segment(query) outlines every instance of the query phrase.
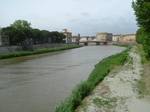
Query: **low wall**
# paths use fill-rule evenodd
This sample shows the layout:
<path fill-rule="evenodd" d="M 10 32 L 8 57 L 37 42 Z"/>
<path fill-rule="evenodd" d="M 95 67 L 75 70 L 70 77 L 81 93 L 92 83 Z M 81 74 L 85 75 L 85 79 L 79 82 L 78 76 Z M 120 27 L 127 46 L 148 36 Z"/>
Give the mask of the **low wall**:
<path fill-rule="evenodd" d="M 3 53 L 9 53 L 17 51 L 21 51 L 22 50 L 21 46 L 0 46 L 0 54 Z M 59 47 L 63 47 L 65 45 L 69 45 L 67 44 L 39 44 L 37 45 L 33 45 L 33 49 L 47 48 Z"/>
<path fill-rule="evenodd" d="M 65 45 L 68 45 L 66 44 L 39 44 L 37 45 L 33 45 L 33 49 L 46 48 L 61 47 Z"/>
<path fill-rule="evenodd" d="M 8 53 L 17 51 L 21 50 L 21 47 L 17 46 L 0 46 L 0 53 Z"/>

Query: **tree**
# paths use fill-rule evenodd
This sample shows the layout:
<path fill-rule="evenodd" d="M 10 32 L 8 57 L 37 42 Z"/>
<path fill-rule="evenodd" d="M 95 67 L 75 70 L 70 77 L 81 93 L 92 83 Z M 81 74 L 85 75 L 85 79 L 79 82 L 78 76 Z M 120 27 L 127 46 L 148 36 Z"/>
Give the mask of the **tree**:
<path fill-rule="evenodd" d="M 136 34 L 136 41 L 141 44 L 144 44 L 144 41 L 146 36 L 143 28 L 139 28 Z"/>
<path fill-rule="evenodd" d="M 148 57 L 150 57 L 150 0 L 135 0 L 137 1 L 133 1 L 133 7 L 135 11 L 136 19 L 140 28 L 137 35 L 138 35 L 137 38 L 138 38 L 137 40 L 141 42 L 142 42 L 143 45 Z"/>
<path fill-rule="evenodd" d="M 32 29 L 32 35 L 33 43 L 36 44 L 40 44 L 42 39 L 41 37 L 42 37 L 41 31 L 38 29 Z"/>
<path fill-rule="evenodd" d="M 44 43 L 48 43 L 48 41 L 50 37 L 50 32 L 46 30 L 42 30 L 41 33 L 41 42 Z"/>
<path fill-rule="evenodd" d="M 52 31 L 50 35 L 52 39 L 53 44 L 54 43 L 63 43 L 63 38 L 64 40 L 65 36 L 63 33 L 60 33 L 56 31 L 53 32 Z"/>
<path fill-rule="evenodd" d="M 10 45 L 21 45 L 24 51 L 25 50 L 31 50 L 32 48 L 32 44 L 36 44 L 53 43 L 62 43 L 64 38 L 65 38 L 65 35 L 62 33 L 60 33 L 56 31 L 52 32 L 45 30 L 34 29 L 32 28 L 30 23 L 24 20 L 18 20 L 14 22 L 14 23 L 7 27 L 3 28 L 2 27 L 2 31 L 3 37 L 8 37 L 10 42 L 9 41 Z"/>
<path fill-rule="evenodd" d="M 12 38 L 18 43 L 16 44 L 21 44 L 22 48 L 25 50 L 31 50 L 32 48 L 32 33 L 31 29 L 32 29 L 30 26 L 31 24 L 24 20 L 17 20 L 12 24 L 9 26 L 14 30 L 12 31 L 16 33 L 15 36 L 11 37 Z"/>
<path fill-rule="evenodd" d="M 32 37 L 31 27 L 30 26 L 31 24 L 24 20 L 17 20 L 12 24 L 11 24 L 10 28 L 11 26 L 14 31 L 15 33 L 16 31 L 16 36 L 14 37 L 17 42 L 21 43 L 27 39 Z"/>
<path fill-rule="evenodd" d="M 133 7 L 135 11 L 135 14 L 137 18 L 137 20 L 139 27 L 142 27 L 146 29 L 144 30 L 150 31 L 150 0 L 135 0 L 137 1 L 133 2 Z"/>
<path fill-rule="evenodd" d="M 2 28 L 1 31 L 1 35 L 3 39 L 6 38 L 8 38 L 9 40 L 8 40 L 9 42 L 7 43 L 12 44 L 13 44 L 13 42 L 12 38 L 10 39 L 10 37 L 12 37 L 15 35 L 14 34 L 12 27 L 4 27 L 6 28 Z"/>
<path fill-rule="evenodd" d="M 16 20 L 12 25 L 11 23 L 11 27 L 15 28 L 16 29 L 30 29 L 31 27 L 30 28 L 31 25 L 32 24 L 24 20 Z"/>

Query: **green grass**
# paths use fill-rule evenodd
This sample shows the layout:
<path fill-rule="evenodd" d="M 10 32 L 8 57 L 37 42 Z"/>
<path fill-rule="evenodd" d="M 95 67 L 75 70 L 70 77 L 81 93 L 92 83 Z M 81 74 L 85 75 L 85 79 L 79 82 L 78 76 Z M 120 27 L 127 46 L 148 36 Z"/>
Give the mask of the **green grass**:
<path fill-rule="evenodd" d="M 92 91 L 97 85 L 98 84 L 102 81 L 115 66 L 119 66 L 124 64 L 128 56 L 128 50 L 130 49 L 128 49 L 126 50 L 121 53 L 114 55 L 113 55 L 109 57 L 104 59 L 96 65 L 94 70 L 92 72 L 89 77 L 86 81 L 82 82 L 78 85 L 77 86 L 72 92 L 72 93 L 66 100 L 56 107 L 56 108 L 55 112 L 74 112 L 77 107 L 81 104 L 82 100 L 92 92 Z"/>
<path fill-rule="evenodd" d="M 146 54 L 144 50 L 143 45 L 139 44 L 138 43 L 136 51 L 139 53 L 142 59 L 142 62 L 143 64 L 148 62 L 148 59 L 146 58 Z"/>
<path fill-rule="evenodd" d="M 146 86 L 146 83 L 144 77 L 142 75 L 142 79 L 138 81 L 138 86 L 137 84 L 138 88 L 138 91 L 142 98 L 145 94 L 146 96 L 148 93 Z"/>
<path fill-rule="evenodd" d="M 99 97 L 93 99 L 93 103 L 97 105 L 95 106 L 101 107 L 112 108 L 116 102 L 116 99 L 114 98 L 97 98 Z"/>
<path fill-rule="evenodd" d="M 138 43 L 136 51 L 140 54 L 142 60 L 143 68 L 144 68 L 141 75 L 142 76 L 140 80 L 138 82 L 138 86 L 137 84 L 139 92 L 139 93 L 141 97 L 148 96 L 150 96 L 150 74 L 149 76 L 150 72 L 150 68 L 149 70 L 150 66 L 150 61 L 147 57 L 147 55 L 144 50 L 143 45 L 139 44 Z"/>
<path fill-rule="evenodd" d="M 6 54 L 0 54 L 0 59 L 5 59 L 9 58 L 18 57 L 32 55 L 41 54 L 51 52 L 60 51 L 70 49 L 81 47 L 78 45 L 66 45 L 62 47 L 49 48 L 45 48 L 39 49 L 32 51 L 22 51 L 14 52 Z"/>
<path fill-rule="evenodd" d="M 133 45 L 123 44 L 113 44 L 114 46 L 123 47 L 131 47 Z"/>

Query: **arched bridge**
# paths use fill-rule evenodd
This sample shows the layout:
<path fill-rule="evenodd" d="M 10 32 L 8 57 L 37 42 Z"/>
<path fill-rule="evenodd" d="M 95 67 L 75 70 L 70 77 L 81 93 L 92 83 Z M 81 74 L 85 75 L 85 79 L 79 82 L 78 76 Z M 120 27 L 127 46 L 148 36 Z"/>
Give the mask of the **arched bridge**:
<path fill-rule="evenodd" d="M 78 43 L 84 44 L 86 46 L 90 43 L 95 43 L 97 45 L 102 45 L 100 44 L 107 45 L 109 43 L 106 41 L 102 41 L 92 40 L 88 40 L 86 41 L 81 41 Z"/>

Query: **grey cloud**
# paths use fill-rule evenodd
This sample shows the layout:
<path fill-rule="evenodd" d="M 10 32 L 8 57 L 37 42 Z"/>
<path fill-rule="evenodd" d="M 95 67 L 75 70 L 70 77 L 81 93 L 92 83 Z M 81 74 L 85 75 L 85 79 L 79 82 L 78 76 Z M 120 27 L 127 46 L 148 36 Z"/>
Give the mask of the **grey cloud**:
<path fill-rule="evenodd" d="M 90 13 L 86 12 L 82 12 L 81 15 L 85 17 L 90 16 Z"/>
<path fill-rule="evenodd" d="M 136 23 L 134 15 L 133 10 L 131 7 L 131 4 L 132 0 L 60 0 L 44 0 L 44 4 L 43 0 L 39 0 L 35 2 L 37 0 L 12 0 L 14 1 L 6 0 L 0 0 L 0 12 L 1 16 L 0 27 L 6 26 L 12 23 L 14 20 L 19 19 L 23 19 L 27 20 L 32 23 L 33 26 L 42 29 L 51 30 L 55 30 L 59 29 L 64 28 L 64 27 L 69 29 L 76 33 L 80 33 L 83 35 L 95 35 L 96 32 L 100 32 L 102 31 L 116 33 L 128 33 L 135 32 L 137 29 Z M 42 6 L 41 5 L 43 2 Z"/>

